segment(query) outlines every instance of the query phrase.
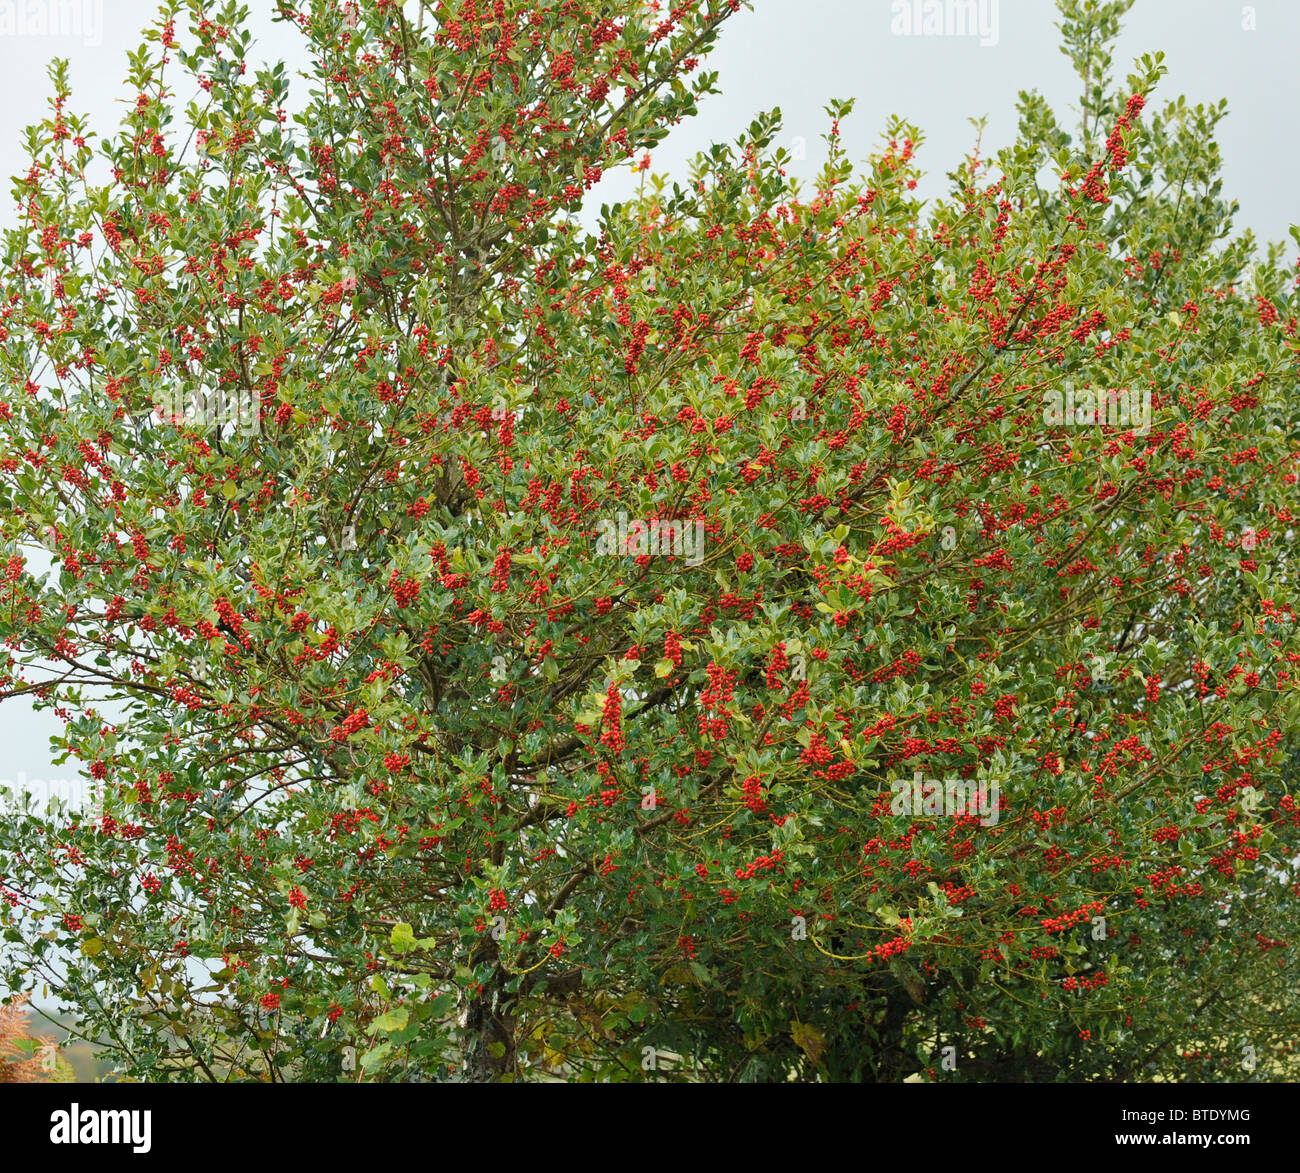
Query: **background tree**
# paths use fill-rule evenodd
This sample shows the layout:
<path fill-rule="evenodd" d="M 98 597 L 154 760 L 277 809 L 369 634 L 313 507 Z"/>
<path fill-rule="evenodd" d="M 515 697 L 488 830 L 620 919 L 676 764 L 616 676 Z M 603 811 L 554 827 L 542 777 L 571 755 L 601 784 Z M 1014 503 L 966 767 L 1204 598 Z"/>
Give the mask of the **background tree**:
<path fill-rule="evenodd" d="M 588 232 L 572 216 L 606 168 L 641 158 L 714 84 L 700 64 L 733 4 L 458 3 L 282 6 L 311 49 L 310 91 L 289 137 L 285 68 L 251 71 L 241 11 L 170 2 L 130 66 L 135 102 L 107 152 L 111 182 L 90 183 L 91 137 L 56 64 L 52 117 L 28 133 L 33 168 L 16 183 L 23 225 L 5 240 L 3 436 L 5 695 L 25 694 L 64 717 L 63 749 L 83 763 L 104 801 L 97 819 L 28 810 L 0 828 L 8 984 L 47 980 L 132 1076 L 153 1079 L 856 1079 L 1268 1078 L 1294 1063 L 1296 875 L 1294 619 L 1286 535 L 1295 496 L 1295 275 L 1229 232 L 1212 135 L 1223 108 L 1147 110 L 1159 57 L 1115 87 L 1107 51 L 1126 6 L 1061 3 L 1063 43 L 1086 85 L 1077 140 L 1026 92 L 1018 142 L 991 161 L 972 153 L 933 209 L 914 198 L 919 131 L 892 119 L 879 152 L 856 169 L 838 141 L 849 101 L 828 108 L 827 162 L 811 192 L 785 176 L 775 111 L 671 185 L 659 177 Z M 998 793 L 997 821 L 896 810 L 892 785 L 917 773 Z M 1046 409 L 1066 387 L 1133 391 L 1151 426 L 1057 426 Z M 702 543 L 650 548 L 650 521 L 700 528 Z M 47 547 L 57 573 L 33 574 L 23 551 Z M 187 420 L 177 402 L 195 388 L 214 396 Z"/>

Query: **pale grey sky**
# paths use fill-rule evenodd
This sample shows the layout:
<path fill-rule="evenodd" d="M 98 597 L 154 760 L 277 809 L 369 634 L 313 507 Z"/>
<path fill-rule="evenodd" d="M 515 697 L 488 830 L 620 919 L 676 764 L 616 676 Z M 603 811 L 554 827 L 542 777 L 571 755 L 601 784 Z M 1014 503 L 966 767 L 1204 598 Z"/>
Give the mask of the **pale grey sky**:
<path fill-rule="evenodd" d="M 793 174 L 813 177 L 821 161 L 821 136 L 829 124 L 823 108 L 831 98 L 857 98 L 856 111 L 841 129 L 850 155 L 860 158 L 875 145 L 890 114 L 900 114 L 921 127 L 926 137 L 919 161 L 929 174 L 919 193 L 933 197 L 973 143 L 972 117 L 988 116 L 983 145 L 986 156 L 1015 136 L 1017 91 L 1039 89 L 1065 128 L 1073 130 L 1076 84 L 1059 48 L 1052 0 L 979 0 L 990 36 L 891 34 L 900 0 L 760 0 L 729 22 L 708 65 L 718 71 L 721 94 L 705 101 L 699 117 L 684 124 L 654 153 L 653 170 L 681 177 L 686 159 L 713 141 L 734 139 L 759 111 L 780 107 L 785 117 L 785 146 L 802 136 L 808 157 L 792 166 Z M 1164 50 L 1169 71 L 1154 102 L 1185 93 L 1192 104 L 1228 98 L 1231 111 L 1220 132 L 1225 196 L 1239 200 L 1238 228 L 1251 227 L 1263 241 L 1286 240 L 1288 226 L 1297 221 L 1300 160 L 1293 137 L 1300 103 L 1300 0 L 1137 0 L 1117 45 L 1114 70 L 1121 80 L 1142 53 Z M 126 52 L 142 45 L 141 31 L 157 9 L 150 0 L 0 0 L 0 172 L 7 177 L 27 170 L 21 130 L 48 110 L 47 60 L 58 55 L 70 60 L 74 110 L 88 111 L 101 134 L 116 127 L 125 98 Z M 57 724 L 18 699 L 0 704 L 0 779 L 70 777 L 69 770 L 50 765 L 47 737 Z M 271 19 L 273 0 L 248 0 L 261 58 L 300 63 L 301 40 Z M 630 178 L 614 173 L 599 187 L 596 203 L 615 200 L 632 189 Z M 7 182 L 0 204 L 0 229 L 14 223 Z M 71 36 L 47 32 L 62 13 Z M 908 13 L 922 0 L 906 0 Z"/>

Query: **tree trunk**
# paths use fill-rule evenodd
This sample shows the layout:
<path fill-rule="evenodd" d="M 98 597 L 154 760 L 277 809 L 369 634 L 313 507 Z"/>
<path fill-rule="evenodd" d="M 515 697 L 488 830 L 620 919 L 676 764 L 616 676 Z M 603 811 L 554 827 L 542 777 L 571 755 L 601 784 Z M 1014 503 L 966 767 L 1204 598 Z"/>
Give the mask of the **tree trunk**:
<path fill-rule="evenodd" d="M 460 1041 L 463 1081 L 475 1083 L 488 1083 L 513 1078 L 517 1059 L 513 997 L 505 992 L 507 974 L 497 963 L 490 980 L 482 986 L 481 991 L 472 988 L 461 993 L 458 1019 L 461 1030 Z M 474 958 L 475 965 L 486 961 L 497 962 L 497 944 L 490 941 Z"/>

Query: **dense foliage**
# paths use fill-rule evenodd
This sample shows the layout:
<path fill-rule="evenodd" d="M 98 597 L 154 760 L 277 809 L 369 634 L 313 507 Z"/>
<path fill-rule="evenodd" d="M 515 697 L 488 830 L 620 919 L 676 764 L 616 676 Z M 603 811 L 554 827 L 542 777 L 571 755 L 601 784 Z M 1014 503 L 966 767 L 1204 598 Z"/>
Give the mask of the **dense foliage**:
<path fill-rule="evenodd" d="M 778 111 L 671 183 L 647 171 L 641 195 L 581 225 L 574 214 L 606 169 L 634 166 L 715 84 L 702 65 L 733 0 L 465 0 L 281 4 L 311 50 L 310 93 L 290 122 L 288 72 L 254 68 L 239 6 L 171 0 L 129 67 L 134 104 L 101 150 L 112 177 L 92 182 L 95 140 L 56 63 L 52 115 L 35 128 L 0 271 L 3 696 L 27 696 L 64 719 L 62 746 L 103 796 L 95 818 L 32 806 L 0 826 L 5 979 L 13 990 L 46 981 L 133 1078 L 162 1079 L 1258 1079 L 1296 1071 L 1297 657 L 1290 533 L 1297 496 L 1296 289 L 1281 252 L 1233 235 L 1213 136 L 1226 108 L 1154 103 L 1159 57 L 1116 84 L 1108 51 L 1130 0 L 1060 0 L 1062 41 L 1084 84 L 1079 127 L 1069 134 L 1036 93 L 1022 93 L 1016 145 L 957 167 L 945 201 L 916 197 L 918 129 L 896 120 L 862 167 L 840 145 L 847 101 L 829 107 L 825 166 L 807 191 L 787 175 Z M 916 777 L 974 788 L 975 813 L 907 798 Z M 177 396 L 221 392 L 185 415 Z"/>

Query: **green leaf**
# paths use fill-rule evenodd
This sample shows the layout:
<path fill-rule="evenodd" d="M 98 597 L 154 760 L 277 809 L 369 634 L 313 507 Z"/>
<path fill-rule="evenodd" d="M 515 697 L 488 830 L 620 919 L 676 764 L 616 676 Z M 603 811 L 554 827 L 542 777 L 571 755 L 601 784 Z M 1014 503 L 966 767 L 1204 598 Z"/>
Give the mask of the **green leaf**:
<path fill-rule="evenodd" d="M 367 1051 L 361 1058 L 361 1066 L 368 1071 L 374 1070 L 393 1050 L 392 1044 L 386 1041 Z"/>
<path fill-rule="evenodd" d="M 417 947 L 412 926 L 404 922 L 400 922 L 394 925 L 390 935 L 390 942 L 395 953 L 402 953 Z"/>
<path fill-rule="evenodd" d="M 405 1027 L 409 1019 L 409 1012 L 406 1007 L 396 1007 L 375 1019 L 370 1028 L 370 1033 L 397 1031 Z"/>
<path fill-rule="evenodd" d="M 457 1000 L 455 995 L 450 993 L 442 993 L 429 1002 L 429 1013 L 436 1018 L 442 1017 L 454 1010 Z"/>

